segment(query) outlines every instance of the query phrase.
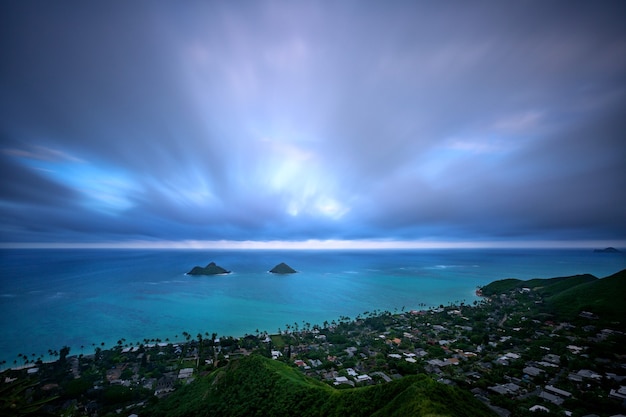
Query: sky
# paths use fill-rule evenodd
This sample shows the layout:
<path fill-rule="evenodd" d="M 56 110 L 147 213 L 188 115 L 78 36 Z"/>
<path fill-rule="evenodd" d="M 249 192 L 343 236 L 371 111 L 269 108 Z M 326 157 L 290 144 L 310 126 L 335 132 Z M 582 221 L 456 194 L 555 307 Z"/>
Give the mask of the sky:
<path fill-rule="evenodd" d="M 0 7 L 0 244 L 6 247 L 35 245 L 234 245 L 312 242 L 320 246 L 400 242 L 417 244 L 572 244 L 582 243 L 626 245 L 626 5 L 621 1 L 582 2 L 564 1 L 435 1 L 243 1 L 238 2 L 4 1 Z"/>

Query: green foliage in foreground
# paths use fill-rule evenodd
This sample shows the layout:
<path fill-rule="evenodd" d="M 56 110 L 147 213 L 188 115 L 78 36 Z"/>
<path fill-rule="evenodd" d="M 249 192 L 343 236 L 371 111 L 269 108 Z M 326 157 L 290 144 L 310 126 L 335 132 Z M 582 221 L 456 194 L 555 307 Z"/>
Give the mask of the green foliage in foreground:
<path fill-rule="evenodd" d="M 15 417 L 24 416 L 39 416 L 50 415 L 40 410 L 43 405 L 56 399 L 56 397 L 47 398 L 38 400 L 33 400 L 29 395 L 29 390 L 38 384 L 26 379 L 20 381 L 11 383 L 6 382 L 0 386 L 0 416 L 11 416 Z"/>
<path fill-rule="evenodd" d="M 218 415 L 223 416 L 327 416 L 331 417 L 364 416 L 493 416 L 492 412 L 469 393 L 434 381 L 424 375 L 409 376 L 386 384 L 343 390 L 337 390 L 321 382 L 307 377 L 285 364 L 255 354 L 232 362 L 227 366 L 180 389 L 154 406 L 149 415 L 155 416 L 194 417 Z"/>

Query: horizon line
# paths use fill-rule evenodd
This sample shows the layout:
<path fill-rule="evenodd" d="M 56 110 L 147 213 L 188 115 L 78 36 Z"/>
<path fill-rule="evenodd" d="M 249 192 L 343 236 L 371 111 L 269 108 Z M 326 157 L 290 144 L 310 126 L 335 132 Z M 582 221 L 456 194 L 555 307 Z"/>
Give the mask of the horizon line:
<path fill-rule="evenodd" d="M 298 241 L 276 240 L 265 241 L 245 240 L 241 241 L 233 240 L 188 240 L 172 241 L 164 240 L 158 241 L 140 240 L 96 242 L 0 242 L 0 249 L 194 249 L 198 250 L 209 249 L 218 250 L 222 249 L 235 250 L 353 250 L 422 249 L 570 249 L 600 249 L 608 247 L 626 247 L 626 240 L 497 240 L 483 241 L 407 240 L 369 240 L 365 239 L 351 240 L 330 239 L 326 240 L 311 239 Z"/>

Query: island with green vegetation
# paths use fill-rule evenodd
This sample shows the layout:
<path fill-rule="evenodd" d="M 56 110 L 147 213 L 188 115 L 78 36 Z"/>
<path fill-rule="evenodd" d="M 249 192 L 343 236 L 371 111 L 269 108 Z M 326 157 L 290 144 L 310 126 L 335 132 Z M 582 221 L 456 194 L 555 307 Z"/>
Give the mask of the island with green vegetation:
<path fill-rule="evenodd" d="M 196 266 L 186 274 L 190 275 L 215 275 L 228 274 L 231 272 L 215 264 L 215 262 L 211 262 L 205 267 Z"/>
<path fill-rule="evenodd" d="M 0 415 L 129 416 L 237 416 L 260 415 L 283 416 L 534 416 L 538 415 L 613 416 L 626 414 L 626 270 L 601 279 L 588 274 L 547 279 L 504 279 L 479 288 L 483 298 L 469 303 L 462 301 L 425 309 L 364 312 L 353 318 L 345 317 L 321 324 L 291 323 L 274 332 L 258 330 L 238 338 L 206 333 L 193 336 L 185 331 L 171 340 L 146 339 L 132 343 L 122 339 L 108 350 L 97 346 L 92 354 L 70 355 L 70 348 L 62 348 L 49 363 L 21 353 L 13 364 L 2 369 L 0 383 Z"/>
<path fill-rule="evenodd" d="M 298 272 L 289 266 L 284 262 L 277 265 L 268 272 L 270 272 L 276 274 L 292 274 Z"/>

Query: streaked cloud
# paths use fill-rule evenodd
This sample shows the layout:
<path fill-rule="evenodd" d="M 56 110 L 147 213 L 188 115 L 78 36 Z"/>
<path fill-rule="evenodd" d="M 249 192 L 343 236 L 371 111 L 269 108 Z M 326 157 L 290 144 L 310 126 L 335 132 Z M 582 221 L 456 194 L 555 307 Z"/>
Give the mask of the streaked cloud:
<path fill-rule="evenodd" d="M 6 58 L 0 66 L 0 240 L 5 242 L 338 241 L 565 241 L 624 239 L 626 227 L 623 167 L 626 93 L 626 30 L 620 18 L 623 6 L 615 0 L 596 4 L 458 4 L 454 7 L 428 3 L 360 4 L 273 1 L 245 4 L 193 3 L 181 8 L 165 4 L 86 4 L 74 5 L 10 3 L 2 5 L 0 44 Z"/>

